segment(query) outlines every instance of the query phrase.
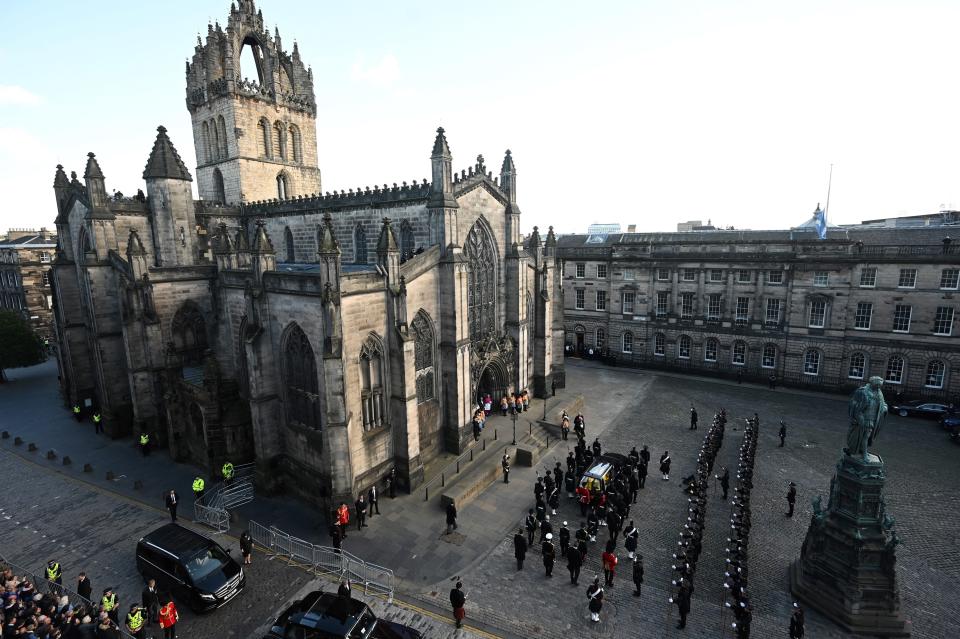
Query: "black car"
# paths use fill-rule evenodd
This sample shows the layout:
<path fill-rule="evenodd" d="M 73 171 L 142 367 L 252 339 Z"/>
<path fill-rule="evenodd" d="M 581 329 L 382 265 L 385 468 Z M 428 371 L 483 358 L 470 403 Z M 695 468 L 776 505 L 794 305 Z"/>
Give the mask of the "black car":
<path fill-rule="evenodd" d="M 137 568 L 145 579 L 156 579 L 160 591 L 168 591 L 195 611 L 200 612 L 220 607 L 240 593 L 245 585 L 245 576 L 240 565 L 216 542 L 198 533 L 170 522 L 140 539 L 136 549 Z"/>
<path fill-rule="evenodd" d="M 942 416 L 939 423 L 943 428 L 952 433 L 957 433 L 960 429 L 960 413 L 956 412 L 948 412 Z"/>
<path fill-rule="evenodd" d="M 897 403 L 891 406 L 889 412 L 894 413 L 902 417 L 911 416 L 921 417 L 931 419 L 938 419 L 950 411 L 950 407 L 945 404 L 920 400 L 913 400 Z"/>
<path fill-rule="evenodd" d="M 393 622 L 377 619 L 369 606 L 358 600 L 320 591 L 313 591 L 304 598 L 291 606 L 275 622 L 265 639 L 423 639 L 423 635 L 415 629 Z"/>

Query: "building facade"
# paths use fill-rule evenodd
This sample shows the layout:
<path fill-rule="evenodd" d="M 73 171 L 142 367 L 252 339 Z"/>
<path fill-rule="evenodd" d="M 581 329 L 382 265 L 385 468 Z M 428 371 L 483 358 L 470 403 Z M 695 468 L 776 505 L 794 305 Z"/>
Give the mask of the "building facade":
<path fill-rule="evenodd" d="M 192 176 L 161 126 L 144 170 L 145 190 L 133 197 L 107 196 L 104 173 L 91 152 L 82 182 L 57 168 L 55 185 L 61 241 L 54 270 L 62 376 L 66 400 L 94 404 L 102 411 L 108 435 L 150 432 L 177 457 L 218 469 L 224 460 L 256 462 L 261 487 L 286 488 L 322 505 L 350 497 L 395 469 L 402 485 L 413 487 L 422 481 L 424 464 L 441 451 L 460 451 L 469 439 L 469 422 L 479 393 L 501 394 L 526 389 L 543 396 L 555 379 L 562 386 L 562 321 L 554 234 L 521 236 L 515 162 L 507 150 L 497 177 L 480 157 L 467 169 L 456 173 L 444 129 L 437 130 L 430 159 L 431 180 L 320 193 L 312 74 L 305 70 L 296 47 L 288 55 L 250 0 L 232 5 L 226 28 L 211 25 L 187 66 L 187 105 L 193 119 L 200 201 L 191 196 Z M 256 79 L 244 79 L 238 64 L 243 47 L 251 47 L 257 62 Z"/>
<path fill-rule="evenodd" d="M 50 280 L 50 267 L 56 251 L 56 235 L 51 233 L 45 227 L 37 231 L 33 229 L 11 229 L 0 241 L 0 308 L 20 312 L 29 322 L 38 335 L 49 338 L 54 335 L 53 323 L 52 292 Z"/>
<path fill-rule="evenodd" d="M 960 250 L 949 238 L 951 227 L 939 224 L 898 228 L 878 222 L 849 228 L 831 228 L 823 241 L 811 230 L 775 231 L 702 231 L 655 234 L 577 235 L 560 237 L 559 246 L 563 275 L 566 350 L 615 358 L 619 363 L 763 380 L 773 376 L 781 383 L 846 391 L 874 375 L 883 376 L 888 392 L 957 401 L 960 389 L 960 345 L 955 337 L 960 269 Z"/>

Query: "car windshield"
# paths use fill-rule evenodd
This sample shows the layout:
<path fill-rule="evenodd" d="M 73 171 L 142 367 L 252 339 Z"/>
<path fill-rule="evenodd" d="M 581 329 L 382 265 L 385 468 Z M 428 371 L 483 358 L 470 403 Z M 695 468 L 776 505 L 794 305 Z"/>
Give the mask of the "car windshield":
<path fill-rule="evenodd" d="M 224 564 L 229 563 L 229 558 L 218 546 L 211 546 L 197 554 L 186 562 L 186 567 L 190 576 L 194 583 L 198 583 L 219 569 Z"/>

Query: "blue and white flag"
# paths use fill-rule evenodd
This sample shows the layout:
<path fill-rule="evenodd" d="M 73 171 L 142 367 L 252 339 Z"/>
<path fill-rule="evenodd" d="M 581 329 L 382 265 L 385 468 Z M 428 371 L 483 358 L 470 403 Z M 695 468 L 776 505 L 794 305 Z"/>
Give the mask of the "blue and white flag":
<path fill-rule="evenodd" d="M 814 214 L 815 218 L 815 226 L 819 239 L 826 239 L 827 229 L 825 214 L 824 210 L 823 210 L 818 207 Z"/>

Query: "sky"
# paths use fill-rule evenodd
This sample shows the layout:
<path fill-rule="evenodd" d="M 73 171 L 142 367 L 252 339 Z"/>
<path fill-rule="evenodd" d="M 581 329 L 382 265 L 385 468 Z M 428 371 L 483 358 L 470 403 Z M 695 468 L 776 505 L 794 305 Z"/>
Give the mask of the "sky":
<path fill-rule="evenodd" d="M 740 228 L 787 228 L 804 222 L 827 197 L 828 174 L 834 165 L 828 221 L 839 224 L 960 207 L 960 89 L 956 40 L 960 2 L 684 1 L 603 0 L 593 3 L 553 0 L 307 2 L 303 0 L 259 0 L 269 29 L 278 25 L 286 50 L 297 40 L 303 61 L 313 67 L 316 94 L 319 162 L 325 191 L 430 178 L 429 158 L 436 127 L 446 128 L 455 170 L 470 167 L 481 153 L 496 174 L 508 147 L 515 158 L 524 230 L 552 225 L 561 233 L 584 232 L 588 223 L 636 224 L 639 231 L 670 231 L 687 219 Z M 52 226 L 56 213 L 52 184 L 57 163 L 82 175 L 87 151 L 96 152 L 109 190 L 135 193 L 158 126 L 162 123 L 193 174 L 196 162 L 185 95 L 184 63 L 210 20 L 226 24 L 230 0 L 168 0 L 164 2 L 2 0 L 0 21 L 8 26 L 0 50 L 0 228 Z"/>

